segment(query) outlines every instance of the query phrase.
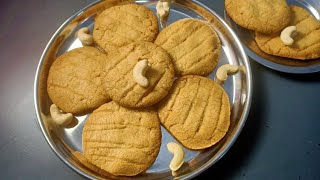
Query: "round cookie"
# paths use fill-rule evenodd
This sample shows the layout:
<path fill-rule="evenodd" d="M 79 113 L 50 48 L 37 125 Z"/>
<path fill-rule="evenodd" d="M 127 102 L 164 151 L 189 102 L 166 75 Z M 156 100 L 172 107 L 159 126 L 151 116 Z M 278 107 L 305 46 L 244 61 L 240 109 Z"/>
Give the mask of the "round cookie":
<path fill-rule="evenodd" d="M 53 63 L 50 68 L 47 83 L 47 91 L 49 96 L 53 103 L 57 105 L 62 110 L 65 112 L 69 112 L 76 115 L 90 112 L 106 102 L 111 100 L 105 91 L 102 85 L 102 79 L 101 79 L 103 68 L 105 63 L 106 55 L 93 47 L 82 47 L 70 51 L 58 57 Z"/>
<path fill-rule="evenodd" d="M 320 56 L 320 22 L 306 10 L 300 7 L 296 6 L 290 6 L 291 12 L 291 18 L 290 22 L 288 26 L 296 26 L 297 30 L 297 34 L 293 37 L 294 43 L 290 46 L 285 45 L 280 38 L 280 32 L 273 34 L 268 34 L 270 35 L 260 33 L 256 33 L 255 39 L 260 49 L 266 53 L 272 55 L 285 57 L 303 60 L 319 58 Z"/>
<path fill-rule="evenodd" d="M 166 96 L 172 85 L 174 76 L 174 70 L 170 56 L 164 49 L 150 42 L 143 42 L 139 43 L 132 43 L 120 49 L 122 50 L 112 52 L 108 54 L 108 63 L 106 63 L 106 74 L 103 80 L 106 91 L 111 98 L 122 106 L 135 108 L 138 107 L 147 107 L 156 103 Z M 149 82 L 148 87 L 141 87 L 134 79 L 133 74 L 133 70 L 137 62 L 144 59 L 148 60 L 151 67 L 146 73 L 145 75 Z"/>
<path fill-rule="evenodd" d="M 115 6 L 107 9 L 102 12 L 96 19 L 93 31 L 93 37 L 95 42 L 103 49 L 107 52 L 115 50 L 120 47 L 124 46 L 132 42 L 139 41 L 144 41 L 153 42 L 158 34 L 158 26 L 157 17 L 153 14 L 151 10 L 143 6 L 135 4 L 127 4 L 125 5 Z"/>
<path fill-rule="evenodd" d="M 239 1 L 231 0 L 225 0 L 225 7 L 226 11 L 230 17 L 234 20 L 234 22 L 241 26 L 250 30 L 268 34 L 278 32 L 288 25 L 290 18 L 290 9 L 287 4 L 285 0 L 237 0 Z"/>
<path fill-rule="evenodd" d="M 93 164 L 98 167 L 114 175 L 127 176 L 133 176 L 145 171 L 153 164 L 159 152 L 161 144 L 161 134 L 160 123 L 156 111 L 149 108 L 143 109 L 130 109 L 120 106 L 113 101 L 101 106 L 92 113 L 84 126 L 82 135 L 84 156 Z"/>
<path fill-rule="evenodd" d="M 215 82 L 207 78 L 199 76 L 188 75 L 177 79 L 174 83 L 169 95 L 159 103 L 158 112 L 161 123 L 175 138 L 187 148 L 196 150 L 211 147 L 222 139 L 227 132 L 230 124 L 230 105 L 228 96 L 222 87 Z"/>
<path fill-rule="evenodd" d="M 155 41 L 155 43 L 163 48 L 171 55 L 176 73 L 178 75 L 187 75 L 189 74 L 205 76 L 209 75 L 217 65 L 219 59 L 221 47 L 220 41 L 217 35 L 213 29 L 210 25 L 202 21 L 189 18 L 187 18 L 175 22 L 164 29 L 160 32 Z"/>

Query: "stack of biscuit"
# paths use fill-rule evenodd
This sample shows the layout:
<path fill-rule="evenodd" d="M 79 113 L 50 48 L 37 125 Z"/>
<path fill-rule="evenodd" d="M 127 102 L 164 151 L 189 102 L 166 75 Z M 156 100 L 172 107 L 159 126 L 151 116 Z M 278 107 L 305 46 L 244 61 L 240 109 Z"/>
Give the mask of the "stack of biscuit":
<path fill-rule="evenodd" d="M 320 57 L 320 22 L 306 10 L 301 7 L 291 5 L 289 6 L 285 0 L 240 0 L 242 1 L 225 0 L 225 8 L 228 14 L 234 21 L 238 25 L 253 31 L 255 31 L 255 40 L 259 48 L 264 52 L 271 55 L 301 60 L 315 59 Z M 287 46 L 280 37 L 284 30 L 290 26 L 295 26 L 296 30 L 295 34 L 290 34 L 294 42 Z"/>
<path fill-rule="evenodd" d="M 227 132 L 230 124 L 230 107 L 228 95 L 220 85 L 205 76 L 209 75 L 218 64 L 221 48 L 219 37 L 211 26 L 206 22 L 190 18 L 177 21 L 165 28 L 159 33 L 157 17 L 146 7 L 134 4 L 110 7 L 97 16 L 93 31 L 93 37 L 96 47 L 83 47 L 72 50 L 57 58 L 52 65 L 48 75 L 47 88 L 50 99 L 64 112 L 70 112 L 76 115 L 91 113 L 83 128 L 82 140 L 83 144 L 83 153 L 74 153 L 88 168 L 103 174 L 110 174 L 118 176 L 133 176 L 146 171 L 154 162 L 159 152 L 161 144 L 161 125 L 165 128 L 185 147 L 192 150 L 200 150 L 213 146 L 223 138 Z M 148 81 L 148 86 L 139 85 L 133 74 L 136 64 L 146 59 L 150 68 L 144 75 Z"/>

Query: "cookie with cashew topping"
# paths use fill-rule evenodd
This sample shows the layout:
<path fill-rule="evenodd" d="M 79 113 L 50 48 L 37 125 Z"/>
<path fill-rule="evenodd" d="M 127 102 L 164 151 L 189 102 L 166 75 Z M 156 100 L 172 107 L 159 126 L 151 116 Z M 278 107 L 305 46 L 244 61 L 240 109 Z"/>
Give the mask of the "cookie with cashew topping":
<path fill-rule="evenodd" d="M 146 78 L 146 73 L 147 71 L 150 67 L 150 65 L 147 60 L 140 60 L 142 61 L 138 61 L 133 70 L 133 76 L 135 80 L 139 85 L 143 87 L 147 87 L 149 85 L 149 81 L 147 77 Z"/>
<path fill-rule="evenodd" d="M 287 45 L 281 40 L 281 32 L 276 33 L 272 34 L 268 34 L 256 33 L 255 41 L 261 50 L 266 53 L 271 55 L 284 57 L 296 59 L 301 60 L 315 59 L 320 57 L 320 22 L 312 15 L 308 11 L 301 7 L 295 6 L 290 6 L 291 12 L 290 17 L 291 15 L 289 26 L 296 26 L 296 34 L 293 39 L 294 41 L 292 45 Z M 287 43 L 291 44 L 291 42 Z"/>
<path fill-rule="evenodd" d="M 142 42 L 138 43 L 133 43 L 118 50 L 108 53 L 108 63 L 106 63 L 105 75 L 103 79 L 105 89 L 112 100 L 123 106 L 134 108 L 151 106 L 159 101 L 166 96 L 172 85 L 174 76 L 174 69 L 171 60 L 170 55 L 161 47 L 149 42 Z M 145 62 L 146 59 L 150 67 L 142 77 L 143 72 L 139 71 L 138 83 L 135 69 L 136 65 Z M 141 80 L 145 82 L 140 82 Z"/>
<path fill-rule="evenodd" d="M 291 26 L 287 27 L 281 32 L 280 37 L 281 41 L 286 45 L 292 45 L 294 42 L 293 36 L 297 35 L 296 34 L 296 26 Z"/>
<path fill-rule="evenodd" d="M 83 154 L 88 161 L 98 167 L 114 175 L 121 176 L 133 176 L 143 172 L 151 166 L 155 160 L 160 150 L 161 142 L 161 132 L 159 119 L 156 111 L 152 108 L 145 108 L 135 109 L 123 107 L 112 101 L 103 105 L 94 111 L 84 125 L 82 136 Z"/>
<path fill-rule="evenodd" d="M 230 123 L 230 105 L 228 95 L 220 85 L 209 78 L 192 75 L 187 75 L 179 78 L 175 81 L 169 93 L 158 105 L 158 112 L 161 123 L 181 144 L 187 148 L 195 150 L 205 149 L 214 145 L 224 137 L 228 130 Z"/>
<path fill-rule="evenodd" d="M 103 104 L 111 100 L 105 91 L 102 85 L 102 79 L 106 55 L 93 47 L 86 46 L 80 48 L 74 49 L 58 57 L 53 63 L 50 68 L 47 83 L 47 91 L 49 96 L 53 103 L 57 105 L 62 111 L 71 113 L 75 115 L 79 115 L 91 112 Z"/>

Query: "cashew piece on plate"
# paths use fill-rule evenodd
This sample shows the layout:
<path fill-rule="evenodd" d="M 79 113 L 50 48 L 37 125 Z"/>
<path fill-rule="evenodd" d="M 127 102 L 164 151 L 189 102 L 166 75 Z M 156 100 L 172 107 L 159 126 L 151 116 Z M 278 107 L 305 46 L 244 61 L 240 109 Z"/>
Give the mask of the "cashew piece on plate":
<path fill-rule="evenodd" d="M 280 37 L 281 41 L 286 45 L 292 45 L 294 43 L 294 39 L 292 37 L 296 35 L 296 30 L 297 30 L 296 26 L 290 26 L 286 28 L 281 32 Z"/>
<path fill-rule="evenodd" d="M 168 17 L 170 12 L 171 0 L 159 0 L 156 6 L 157 14 L 157 15 L 160 20 L 160 24 L 163 29 L 166 25 Z"/>
<path fill-rule="evenodd" d="M 53 122 L 60 126 L 65 126 L 71 123 L 73 119 L 73 115 L 70 113 L 65 113 L 61 112 L 59 108 L 58 109 L 57 105 L 53 104 L 50 107 L 50 112 Z"/>
<path fill-rule="evenodd" d="M 142 60 L 141 60 L 137 62 L 133 70 L 133 77 L 136 82 L 141 86 L 144 87 L 148 87 L 149 83 L 148 79 L 145 76 L 148 69 L 150 69 L 151 66 L 146 59 Z"/>
<path fill-rule="evenodd" d="M 172 171 L 177 171 L 183 164 L 185 160 L 184 158 L 184 154 L 185 154 L 183 149 L 181 145 L 178 144 L 173 142 L 169 142 L 167 145 L 167 148 L 169 152 L 173 154 L 173 159 L 171 161 L 169 166 Z"/>
<path fill-rule="evenodd" d="M 93 41 L 93 37 L 94 36 L 90 35 L 90 31 L 88 27 L 84 27 L 80 29 L 79 29 L 77 33 L 76 34 L 76 35 L 79 39 L 81 42 L 83 46 L 89 46 L 93 44 L 94 40 Z"/>
<path fill-rule="evenodd" d="M 224 83 L 224 81 L 226 81 L 229 75 L 232 75 L 236 74 L 239 70 L 239 66 L 227 64 L 225 64 L 218 68 L 217 73 L 216 71 L 216 75 L 214 79 L 218 84 L 223 85 Z"/>

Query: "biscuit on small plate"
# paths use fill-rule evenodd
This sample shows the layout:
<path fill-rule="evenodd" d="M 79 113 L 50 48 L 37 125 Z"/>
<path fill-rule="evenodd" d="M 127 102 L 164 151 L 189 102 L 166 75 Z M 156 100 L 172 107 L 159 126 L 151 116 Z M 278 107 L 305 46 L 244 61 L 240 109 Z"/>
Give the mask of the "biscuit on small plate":
<path fill-rule="evenodd" d="M 238 25 L 251 30 L 259 32 L 268 34 L 278 32 L 280 31 L 288 25 L 290 18 L 290 9 L 287 4 L 286 0 L 225 0 L 225 8 L 228 14 L 234 21 Z"/>
<path fill-rule="evenodd" d="M 273 34 L 268 34 L 256 33 L 255 39 L 260 49 L 266 53 L 272 55 L 303 60 L 311 59 L 315 59 L 320 57 L 320 22 L 312 15 L 306 10 L 304 8 L 296 6 L 290 6 L 291 12 L 291 18 L 290 22 L 288 26 L 296 26 L 297 30 L 297 34 L 293 37 L 294 41 L 293 45 L 288 46 L 283 43 L 280 38 L 280 32 Z"/>
<path fill-rule="evenodd" d="M 106 58 L 106 55 L 93 47 L 81 47 L 65 53 L 57 58 L 50 67 L 47 83 L 47 91 L 49 96 L 53 103 L 57 105 L 61 110 L 75 114 L 75 115 L 88 113 L 97 108 L 101 105 L 111 100 L 105 91 L 102 85 L 102 73 Z"/>
<path fill-rule="evenodd" d="M 110 97 L 119 104 L 126 107 L 130 107 L 134 108 L 151 106 L 159 101 L 166 96 L 172 85 L 174 76 L 174 69 L 171 60 L 170 55 L 161 47 L 149 42 L 141 42 L 139 43 L 133 43 L 126 46 L 117 51 L 108 53 L 108 57 L 106 65 L 105 75 L 103 79 L 105 89 Z M 151 66 L 144 76 L 149 80 L 149 85 L 145 87 L 140 86 L 135 80 L 133 74 L 133 70 L 137 63 L 142 60 L 147 60 Z"/>
<path fill-rule="evenodd" d="M 187 18 L 175 22 L 170 25 L 162 30 L 156 38 L 155 43 L 163 48 L 171 55 L 175 69 L 177 75 L 189 75 L 187 74 L 206 76 L 210 74 L 216 66 L 218 62 L 220 54 L 221 46 L 219 38 L 214 30 L 210 25 L 205 22 L 195 19 Z"/>
<path fill-rule="evenodd" d="M 161 123 L 174 137 L 186 147 L 190 149 L 197 150 L 207 148 L 213 146 L 223 138 L 227 132 L 230 124 L 230 107 L 228 95 L 220 85 L 208 78 L 199 76 L 189 75 L 178 78 L 175 82 L 171 90 L 167 97 L 160 102 L 158 108 L 158 112 Z"/>
<path fill-rule="evenodd" d="M 151 166 L 155 160 L 160 150 L 161 142 L 161 135 L 160 124 L 157 112 L 152 109 L 148 108 L 138 110 L 125 108 L 112 101 L 103 105 L 94 111 L 84 125 L 82 137 L 83 147 L 83 152 L 85 157 L 89 162 L 102 169 L 114 175 L 125 176 L 133 176 L 143 172 Z"/>
<path fill-rule="evenodd" d="M 107 52 L 115 50 L 120 47 L 124 46 L 132 42 L 139 41 L 144 41 L 153 42 L 158 34 L 158 24 L 157 17 L 147 7 L 135 4 L 127 4 L 123 5 L 111 7 L 103 11 L 96 19 L 93 31 L 93 36 L 94 40 L 100 48 Z"/>

